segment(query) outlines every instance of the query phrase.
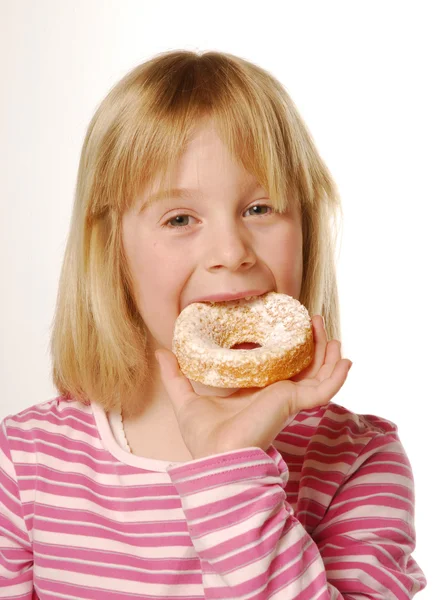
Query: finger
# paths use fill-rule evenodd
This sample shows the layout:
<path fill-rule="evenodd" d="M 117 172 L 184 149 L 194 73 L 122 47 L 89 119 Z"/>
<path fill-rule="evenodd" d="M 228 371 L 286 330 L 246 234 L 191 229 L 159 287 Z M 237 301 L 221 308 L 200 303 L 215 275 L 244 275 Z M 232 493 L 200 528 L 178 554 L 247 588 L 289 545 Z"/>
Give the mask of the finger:
<path fill-rule="evenodd" d="M 312 320 L 314 344 L 314 357 L 309 366 L 293 377 L 291 377 L 291 381 L 297 382 L 309 378 L 315 378 L 324 362 L 327 345 L 327 336 L 324 325 L 322 315 L 314 315 L 311 320 Z"/>
<path fill-rule="evenodd" d="M 324 363 L 319 371 L 317 375 L 317 379 L 321 380 L 321 381 L 329 377 L 332 373 L 336 365 L 341 358 L 341 342 L 338 340 L 331 340 L 327 345 L 325 358 Z"/>
<path fill-rule="evenodd" d="M 171 351 L 164 349 L 160 349 L 154 353 L 160 367 L 160 371 L 163 384 L 174 407 L 176 415 L 184 405 L 196 397 L 196 394 L 189 380 L 182 373 L 175 355 Z"/>
<path fill-rule="evenodd" d="M 336 364 L 330 376 L 322 381 L 317 388 L 317 391 L 321 399 L 327 401 L 336 395 L 343 385 L 348 375 L 348 373 L 353 363 L 348 359 L 340 359 Z"/>
<path fill-rule="evenodd" d="M 344 384 L 350 370 L 352 363 L 349 359 L 340 359 L 334 367 L 330 375 L 321 381 L 318 386 L 297 387 L 295 396 L 292 397 L 293 404 L 289 409 L 295 412 L 324 405 L 330 401 L 338 392 Z"/>
<path fill-rule="evenodd" d="M 330 340 L 327 344 L 326 352 L 324 362 L 326 364 L 336 364 L 341 358 L 341 342 L 335 339 L 334 340 Z"/>

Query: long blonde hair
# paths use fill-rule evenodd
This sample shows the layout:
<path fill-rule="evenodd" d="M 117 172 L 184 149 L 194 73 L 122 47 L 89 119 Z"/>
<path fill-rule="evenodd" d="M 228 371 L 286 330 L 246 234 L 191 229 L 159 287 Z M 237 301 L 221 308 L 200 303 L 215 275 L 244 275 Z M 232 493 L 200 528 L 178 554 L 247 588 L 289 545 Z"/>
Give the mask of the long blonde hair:
<path fill-rule="evenodd" d="M 200 122 L 211 118 L 232 157 L 257 178 L 278 210 L 284 210 L 290 196 L 301 212 L 303 235 L 303 277 L 299 300 L 311 313 L 324 315 L 328 339 L 340 339 L 340 321 L 335 262 L 335 250 L 342 208 L 336 186 L 293 102 L 284 88 L 269 72 L 246 60 L 228 53 L 213 51 L 200 53 L 178 50 L 159 54 L 134 68 L 114 86 L 100 104 L 89 125 L 81 152 L 72 218 L 61 272 L 51 338 L 52 377 L 59 394 L 88 403 L 92 398 L 108 410 L 113 408 L 118 397 L 133 397 L 136 390 L 145 385 L 150 375 L 146 328 L 136 306 L 133 282 L 127 264 L 121 237 L 121 217 L 142 191 L 158 176 L 171 187 L 171 174 L 181 154 Z M 125 406 L 126 415 L 138 408 Z"/>

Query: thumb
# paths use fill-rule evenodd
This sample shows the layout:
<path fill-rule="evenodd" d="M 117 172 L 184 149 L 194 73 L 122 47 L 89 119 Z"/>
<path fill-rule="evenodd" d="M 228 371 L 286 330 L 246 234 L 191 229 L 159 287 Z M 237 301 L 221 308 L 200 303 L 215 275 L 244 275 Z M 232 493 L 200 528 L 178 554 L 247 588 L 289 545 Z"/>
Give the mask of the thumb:
<path fill-rule="evenodd" d="M 161 377 L 164 386 L 174 407 L 176 414 L 190 401 L 197 396 L 190 382 L 181 371 L 176 357 L 172 352 L 166 349 L 159 349 L 155 352 L 155 356 L 159 364 Z"/>

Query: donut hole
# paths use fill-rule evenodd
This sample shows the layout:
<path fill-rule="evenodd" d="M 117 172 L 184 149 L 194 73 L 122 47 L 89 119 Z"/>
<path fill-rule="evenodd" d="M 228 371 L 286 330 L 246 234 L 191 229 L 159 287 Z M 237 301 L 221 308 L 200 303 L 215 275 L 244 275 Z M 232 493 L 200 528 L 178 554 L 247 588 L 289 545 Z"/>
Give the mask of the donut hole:
<path fill-rule="evenodd" d="M 262 347 L 260 344 L 249 342 L 240 342 L 242 343 L 237 343 L 230 347 L 231 350 L 236 350 L 240 349 L 249 350 Z"/>
<path fill-rule="evenodd" d="M 224 320 L 218 314 L 204 323 L 203 336 L 218 348 L 234 350 L 252 350 L 261 348 L 267 344 L 268 331 L 269 327 L 265 324 L 255 315 L 250 318 L 245 318 L 250 314 L 245 312 L 240 315 L 240 311 L 233 309 L 229 309 L 224 315 Z"/>

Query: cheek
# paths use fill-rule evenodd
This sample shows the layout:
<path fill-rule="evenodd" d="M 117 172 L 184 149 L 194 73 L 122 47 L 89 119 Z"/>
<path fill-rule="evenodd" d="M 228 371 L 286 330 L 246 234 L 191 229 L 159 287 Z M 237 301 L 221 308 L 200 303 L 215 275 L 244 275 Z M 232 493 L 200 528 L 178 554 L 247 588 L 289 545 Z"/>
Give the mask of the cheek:
<path fill-rule="evenodd" d="M 272 252 L 272 256 L 270 260 L 274 270 L 274 275 L 277 281 L 278 287 L 290 295 L 298 297 L 301 286 L 303 271 L 303 255 L 302 234 L 300 229 L 291 226 L 290 231 L 284 232 L 284 234 L 274 241 Z"/>
<path fill-rule="evenodd" d="M 134 278 L 140 299 L 140 303 L 143 308 L 150 307 L 161 309 L 163 303 L 167 304 L 172 298 L 176 299 L 178 294 L 184 283 L 188 266 L 187 265 L 187 258 L 181 251 L 174 252 L 156 242 L 152 242 L 149 246 L 142 246 L 140 252 L 136 252 L 134 263 Z"/>

